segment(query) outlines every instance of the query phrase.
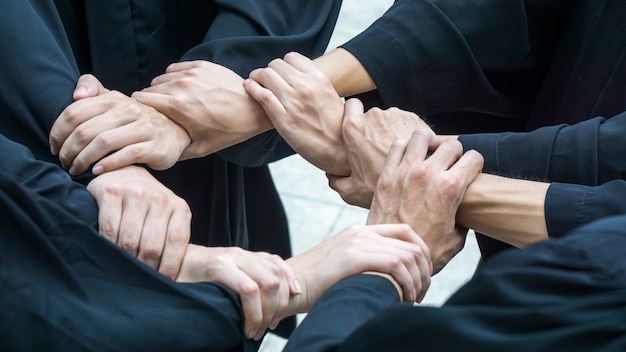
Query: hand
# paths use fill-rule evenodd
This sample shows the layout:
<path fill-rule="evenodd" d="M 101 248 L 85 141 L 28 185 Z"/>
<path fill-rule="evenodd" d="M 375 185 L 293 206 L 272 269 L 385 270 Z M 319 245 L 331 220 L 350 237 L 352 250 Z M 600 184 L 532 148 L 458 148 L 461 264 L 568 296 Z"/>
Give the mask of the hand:
<path fill-rule="evenodd" d="M 343 141 L 348 157 L 351 173 L 348 177 L 338 177 L 337 175 L 327 174 L 330 187 L 339 193 L 346 202 L 353 205 L 369 208 L 377 182 L 391 144 L 400 138 L 410 136 L 413 131 L 417 129 L 423 130 L 426 138 L 435 135 L 431 128 L 416 114 L 395 108 L 384 110 L 373 108 L 364 114 L 362 104 L 357 98 L 346 101 L 342 127 Z"/>
<path fill-rule="evenodd" d="M 402 289 L 404 299 L 408 302 L 413 302 L 422 300 L 430 284 L 430 256 L 429 249 L 422 240 L 409 226 L 400 224 L 360 226 L 352 226 L 337 235 L 309 250 L 287 260 L 296 273 L 302 286 L 302 295 L 292 298 L 293 304 L 291 314 L 308 311 L 321 295 L 331 286 L 342 279 L 349 276 L 365 272 L 376 272 L 391 275 L 398 283 Z"/>
<path fill-rule="evenodd" d="M 246 90 L 263 108 L 271 120 L 275 128 L 293 149 L 309 162 L 326 172 L 335 175 L 346 176 L 350 174 L 341 135 L 341 126 L 344 107 L 341 99 L 327 78 L 312 61 L 302 55 L 293 52 L 285 55 L 284 60 L 278 59 L 271 61 L 267 68 L 254 70 L 250 75 L 251 80 L 244 81 Z"/>
<path fill-rule="evenodd" d="M 271 124 L 262 109 L 246 92 L 243 87 L 243 78 L 225 67 L 206 61 L 194 61 L 171 64 L 165 74 L 154 79 L 151 86 L 131 96 L 138 101 L 154 108 L 174 121 L 185 129 L 191 138 L 191 143 L 184 151 L 181 159 L 201 157 L 246 140 L 260 133 L 272 129 Z"/>
<path fill-rule="evenodd" d="M 261 252 L 250 252 L 237 247 L 206 247 L 194 245 L 190 245 L 188 249 L 177 281 L 186 282 L 211 281 L 221 283 L 236 292 L 241 298 L 245 318 L 244 331 L 246 336 L 251 339 L 260 340 L 267 328 L 274 329 L 285 316 L 281 315 L 289 303 L 290 295 L 296 295 L 300 293 L 300 288 L 293 270 L 279 256 Z"/>
<path fill-rule="evenodd" d="M 99 231 L 105 237 L 162 274 L 172 279 L 177 277 L 190 238 L 191 212 L 186 202 L 160 183 L 145 169 L 135 166 L 130 166 L 98 176 L 90 182 L 87 189 L 97 201 L 99 208 Z"/>
<path fill-rule="evenodd" d="M 465 239 L 462 229 L 455 225 L 455 216 L 467 188 L 480 172 L 483 165 L 483 157 L 475 151 L 469 151 L 464 154 L 460 142 L 451 139 L 444 142 L 428 157 L 429 146 L 433 137 L 418 129 L 409 139 L 400 140 L 392 145 L 386 162 L 381 173 L 368 217 L 368 223 L 407 223 L 422 237 L 430 249 L 433 261 L 433 272 L 436 273 L 442 269 L 448 261 L 462 249 Z"/>
<path fill-rule="evenodd" d="M 121 93 L 105 89 L 94 76 L 86 75 L 80 78 L 74 97 L 78 100 L 65 109 L 57 119 L 50 132 L 50 142 L 52 153 L 58 156 L 63 166 L 69 169 L 70 174 L 75 175 L 85 172 L 89 166 L 97 162 L 92 171 L 95 175 L 137 163 L 143 163 L 154 169 L 162 170 L 171 167 L 179 158 L 181 154 L 190 142 L 190 138 L 182 128 L 154 109 L 144 105 Z"/>

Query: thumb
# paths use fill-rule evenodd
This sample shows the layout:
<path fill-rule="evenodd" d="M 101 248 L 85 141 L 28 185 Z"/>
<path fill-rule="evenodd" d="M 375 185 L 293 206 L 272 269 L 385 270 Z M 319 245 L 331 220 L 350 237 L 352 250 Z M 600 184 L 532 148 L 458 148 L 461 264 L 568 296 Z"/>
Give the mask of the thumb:
<path fill-rule="evenodd" d="M 90 74 L 85 74 L 80 77 L 77 83 L 73 96 L 74 100 L 78 100 L 91 97 L 97 96 L 108 92 L 108 88 L 107 90 L 96 77 Z"/>

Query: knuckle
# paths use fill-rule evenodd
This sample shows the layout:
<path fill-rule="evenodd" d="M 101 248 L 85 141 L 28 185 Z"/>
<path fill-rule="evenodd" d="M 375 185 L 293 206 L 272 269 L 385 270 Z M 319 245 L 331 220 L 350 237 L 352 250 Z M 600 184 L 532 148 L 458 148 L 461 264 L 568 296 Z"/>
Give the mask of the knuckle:
<path fill-rule="evenodd" d="M 142 186 L 141 185 L 133 184 L 128 184 L 130 185 L 126 186 L 124 192 L 129 196 L 136 199 L 141 200 L 145 198 L 146 196 L 146 192 Z"/>
<path fill-rule="evenodd" d="M 170 99 L 170 105 L 176 110 L 184 111 L 185 108 L 191 105 L 192 101 L 190 95 L 182 93 L 181 93 L 170 96 L 169 101 Z"/>
<path fill-rule="evenodd" d="M 242 283 L 238 285 L 239 289 L 238 290 L 241 295 L 248 296 L 254 296 L 259 294 L 260 292 L 260 288 L 256 283 L 252 282 L 245 282 L 247 283 Z"/>
<path fill-rule="evenodd" d="M 168 262 L 162 262 L 160 263 L 159 272 L 165 276 L 171 278 L 175 278 L 178 273 L 178 265 L 172 262 L 166 261 Z"/>
<path fill-rule="evenodd" d="M 121 248 L 134 255 L 137 251 L 137 240 L 135 236 L 126 234 L 122 239 L 120 245 Z"/>
<path fill-rule="evenodd" d="M 388 265 L 392 271 L 394 271 L 398 269 L 404 265 L 404 263 L 401 257 L 396 256 L 396 257 L 389 258 Z"/>
<path fill-rule="evenodd" d="M 162 244 L 156 241 L 148 241 L 147 243 L 142 249 L 143 256 L 149 259 L 156 259 L 160 258 L 163 249 Z"/>
<path fill-rule="evenodd" d="M 260 285 L 264 290 L 269 291 L 273 291 L 277 290 L 280 286 L 280 281 L 276 276 L 270 275 L 266 276 L 260 280 Z"/>
<path fill-rule="evenodd" d="M 106 151 L 110 150 L 113 146 L 115 138 L 111 135 L 107 133 L 102 133 L 95 137 L 94 141 L 100 150 L 106 150 Z"/>
<path fill-rule="evenodd" d="M 79 142 L 83 142 L 91 140 L 92 132 L 92 130 L 87 126 L 84 125 L 86 124 L 81 124 L 75 128 L 74 133 Z"/>
<path fill-rule="evenodd" d="M 187 244 L 190 238 L 190 236 L 184 231 L 175 231 L 171 233 L 170 234 L 167 241 L 173 244 Z"/>

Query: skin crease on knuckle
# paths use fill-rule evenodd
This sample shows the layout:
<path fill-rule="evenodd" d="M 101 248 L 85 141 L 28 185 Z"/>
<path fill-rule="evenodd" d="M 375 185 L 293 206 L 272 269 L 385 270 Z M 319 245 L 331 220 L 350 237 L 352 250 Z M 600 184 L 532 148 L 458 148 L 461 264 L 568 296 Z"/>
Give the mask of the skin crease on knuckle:
<path fill-rule="evenodd" d="M 127 233 L 121 233 L 120 236 L 122 239 L 120 244 L 119 245 L 126 251 L 135 256 L 138 251 L 138 246 L 139 242 L 137 237 L 133 234 Z"/>
<path fill-rule="evenodd" d="M 76 127 L 74 131 L 74 135 L 77 140 L 78 143 L 83 144 L 88 143 L 93 137 L 93 131 L 91 127 L 84 124 L 80 124 L 80 125 Z"/>
<path fill-rule="evenodd" d="M 147 241 L 147 244 L 143 244 L 141 247 L 141 255 L 145 258 L 151 260 L 159 260 L 163 252 L 163 243 L 157 241 L 151 240 L 152 241 Z"/>

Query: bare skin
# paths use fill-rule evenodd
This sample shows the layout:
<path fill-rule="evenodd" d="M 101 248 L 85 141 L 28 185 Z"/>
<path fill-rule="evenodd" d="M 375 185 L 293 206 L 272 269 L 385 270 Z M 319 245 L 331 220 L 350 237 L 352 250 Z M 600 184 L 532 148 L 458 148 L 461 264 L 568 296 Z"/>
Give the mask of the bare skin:
<path fill-rule="evenodd" d="M 325 290 L 343 278 L 365 272 L 374 272 L 387 275 L 397 283 L 405 300 L 411 302 L 423 297 L 430 284 L 430 253 L 426 245 L 408 225 L 392 225 L 353 226 L 308 251 L 284 261 L 277 256 L 265 253 L 251 252 L 238 248 L 213 248 L 190 245 L 177 280 L 185 282 L 208 281 L 222 283 L 240 295 L 245 315 L 244 333 L 249 338 L 260 339 L 268 328 L 274 328 L 281 319 L 294 314 L 308 311 Z"/>

